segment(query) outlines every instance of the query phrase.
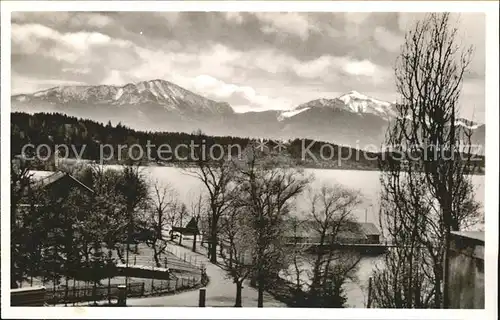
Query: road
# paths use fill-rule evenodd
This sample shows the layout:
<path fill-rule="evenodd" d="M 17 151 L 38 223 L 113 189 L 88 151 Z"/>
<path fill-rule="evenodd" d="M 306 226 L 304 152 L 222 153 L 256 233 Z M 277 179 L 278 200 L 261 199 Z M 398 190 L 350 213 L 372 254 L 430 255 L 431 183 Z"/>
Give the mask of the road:
<path fill-rule="evenodd" d="M 209 277 L 210 281 L 206 288 L 206 307 L 233 307 L 235 302 L 236 290 L 235 284 L 226 276 L 226 272 L 218 266 L 209 262 L 208 258 L 204 255 L 197 253 L 193 253 L 190 249 L 174 244 L 169 245 L 175 247 L 175 251 L 182 255 L 185 253 L 187 255 L 196 256 L 196 259 L 206 265 L 206 272 Z M 199 289 L 192 291 L 188 291 L 177 294 L 166 296 L 142 298 L 133 298 L 127 299 L 127 306 L 150 306 L 173 307 L 198 307 Z M 242 303 L 243 307 L 257 307 L 257 290 L 250 287 L 247 283 L 244 287 L 242 294 Z M 286 307 L 286 305 L 274 299 L 273 297 L 266 293 L 264 297 L 264 307 Z M 199 249 L 204 251 L 204 248 Z"/>

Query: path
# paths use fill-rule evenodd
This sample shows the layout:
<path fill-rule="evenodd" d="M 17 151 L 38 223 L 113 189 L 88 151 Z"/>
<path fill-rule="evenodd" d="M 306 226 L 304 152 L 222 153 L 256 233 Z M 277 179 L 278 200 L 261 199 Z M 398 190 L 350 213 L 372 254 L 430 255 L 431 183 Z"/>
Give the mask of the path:
<path fill-rule="evenodd" d="M 226 272 L 218 266 L 210 263 L 207 257 L 199 253 L 193 253 L 190 249 L 171 243 L 170 246 L 175 247 L 175 251 L 181 254 L 196 256 L 197 260 L 206 264 L 206 272 L 210 279 L 210 281 L 206 288 L 206 307 L 234 307 L 236 292 L 236 287 L 232 280 L 226 277 Z M 133 298 L 127 299 L 127 306 L 153 306 L 176 307 L 198 307 L 199 290 L 194 290 L 173 295 L 147 298 Z M 257 298 L 258 294 L 256 289 L 251 288 L 247 282 L 242 293 L 242 303 L 243 307 L 257 307 Z M 264 307 L 287 307 L 284 303 L 277 301 L 273 297 L 266 293 L 264 296 Z M 200 247 L 201 251 L 207 249 Z"/>

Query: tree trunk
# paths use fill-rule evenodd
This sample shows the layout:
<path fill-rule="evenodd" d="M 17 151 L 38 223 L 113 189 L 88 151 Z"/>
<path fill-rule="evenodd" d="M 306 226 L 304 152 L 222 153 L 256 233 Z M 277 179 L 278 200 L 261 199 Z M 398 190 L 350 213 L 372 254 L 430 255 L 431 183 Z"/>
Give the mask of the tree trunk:
<path fill-rule="evenodd" d="M 407 308 L 413 308 L 412 303 L 412 291 L 416 288 L 412 285 L 413 283 L 413 242 L 410 251 L 409 272 L 408 281 L 406 285 L 407 293 Z"/>
<path fill-rule="evenodd" d="M 73 278 L 73 306 L 75 306 L 75 303 L 77 299 L 76 298 L 76 278 Z"/>
<path fill-rule="evenodd" d="M 212 234 L 211 239 L 209 250 L 210 260 L 211 263 L 216 264 L 217 262 L 217 236 L 214 234 Z"/>
<path fill-rule="evenodd" d="M 108 277 L 108 302 L 110 306 L 111 304 L 111 277 Z"/>
<path fill-rule="evenodd" d="M 197 237 L 195 233 L 193 239 L 192 251 L 195 252 L 196 252 L 196 243 Z"/>
<path fill-rule="evenodd" d="M 258 283 L 258 307 L 261 308 L 263 307 L 263 297 L 264 293 L 263 282 L 261 279 Z"/>
<path fill-rule="evenodd" d="M 262 308 L 263 306 L 264 285 L 264 281 L 261 268 L 259 265 L 257 284 L 258 288 L 258 308 Z"/>
<path fill-rule="evenodd" d="M 442 270 L 435 270 L 438 272 L 435 272 L 435 280 L 434 284 L 435 292 L 435 308 L 438 309 L 442 307 L 442 296 L 441 292 L 442 274 L 441 276 Z M 439 269 L 442 266 L 439 264 L 435 267 Z"/>
<path fill-rule="evenodd" d="M 67 306 L 68 295 L 69 285 L 69 281 L 67 275 L 65 278 L 65 299 L 64 297 L 65 302 L 65 306 Z"/>
<path fill-rule="evenodd" d="M 235 307 L 242 307 L 242 291 L 243 285 L 242 281 L 236 281 L 236 292 Z"/>
<path fill-rule="evenodd" d="M 155 244 L 151 247 L 153 247 L 153 256 L 156 266 L 157 267 L 161 267 L 160 259 L 158 251 L 156 247 L 156 244 Z"/>
<path fill-rule="evenodd" d="M 53 295 L 55 298 L 56 294 L 56 281 L 54 276 L 53 278 Z M 56 301 L 58 300 L 54 299 L 54 305 L 56 305 Z"/>
<path fill-rule="evenodd" d="M 16 289 L 18 288 L 18 284 L 17 283 L 13 278 L 12 276 L 11 278 L 11 289 Z"/>
<path fill-rule="evenodd" d="M 321 230 L 319 245 L 317 249 L 316 256 L 316 260 L 315 258 L 314 265 L 312 279 L 310 292 L 313 297 L 316 293 L 320 285 L 320 279 L 322 272 L 321 273 L 322 262 L 324 254 L 323 247 L 325 245 L 326 231 L 325 229 Z"/>
<path fill-rule="evenodd" d="M 255 288 L 257 287 L 257 278 L 254 273 L 253 275 L 252 273 L 252 276 L 250 280 L 250 285 Z"/>
<path fill-rule="evenodd" d="M 97 305 L 97 283 L 98 282 L 94 281 L 93 286 L 93 293 L 92 293 L 94 300 L 94 304 Z"/>
<path fill-rule="evenodd" d="M 117 253 L 118 256 L 121 262 L 121 263 L 125 263 L 126 262 L 123 256 L 123 254 L 121 248 L 117 247 L 116 249 Z"/>
<path fill-rule="evenodd" d="M 451 230 L 450 225 L 448 222 L 446 226 L 445 237 L 445 250 L 444 254 L 443 273 L 443 288 L 442 309 L 448 309 L 450 305 L 449 296 L 449 279 L 450 277 L 449 272 L 449 268 L 450 260 L 449 262 L 450 244 L 450 236 Z"/>
<path fill-rule="evenodd" d="M 217 226 L 216 222 L 214 218 L 215 214 L 215 208 L 212 207 L 212 215 L 213 215 L 209 222 L 210 230 L 210 237 L 209 252 L 209 256 L 210 262 L 216 264 L 217 262 L 217 232 Z"/>

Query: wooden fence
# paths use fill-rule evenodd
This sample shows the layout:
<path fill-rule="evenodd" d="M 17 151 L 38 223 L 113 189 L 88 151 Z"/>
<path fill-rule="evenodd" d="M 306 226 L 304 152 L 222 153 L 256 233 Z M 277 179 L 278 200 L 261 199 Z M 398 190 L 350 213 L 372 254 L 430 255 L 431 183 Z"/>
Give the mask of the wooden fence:
<path fill-rule="evenodd" d="M 11 289 L 11 306 L 45 306 L 45 300 L 46 290 L 43 286 L 41 287 L 35 287 L 15 289 Z"/>
<path fill-rule="evenodd" d="M 134 256 L 128 264 L 117 264 L 117 276 L 121 277 L 126 276 L 134 278 L 144 278 L 144 281 L 128 281 L 127 297 L 140 297 L 167 294 L 175 292 L 205 286 L 208 281 L 205 271 L 205 265 L 195 256 L 177 251 L 172 248 L 166 249 L 171 255 L 164 259 L 165 268 L 151 267 L 147 265 L 151 262 L 143 257 Z M 24 288 L 18 292 L 11 290 L 11 299 L 16 301 L 16 305 L 69 305 L 83 302 L 104 301 L 111 303 L 116 302 L 118 298 L 119 286 L 125 283 L 114 283 L 100 284 L 94 287 L 90 282 L 85 285 L 63 285 L 43 287 L 43 293 L 33 287 Z M 107 283 L 106 279 L 102 279 L 102 283 Z M 181 276 L 175 278 L 176 273 Z"/>
<path fill-rule="evenodd" d="M 49 305 L 67 304 L 73 304 L 81 302 L 108 301 L 108 303 L 113 303 L 117 301 L 118 297 L 118 285 L 124 285 L 124 283 L 120 284 L 115 284 L 95 286 L 91 285 L 81 286 L 59 286 L 54 289 L 52 288 L 46 290 L 45 295 L 45 303 Z M 201 276 L 184 278 L 178 278 L 170 280 L 147 279 L 146 281 L 136 281 L 128 283 L 127 297 L 141 297 L 158 295 L 172 293 L 183 290 L 199 287 L 201 286 Z"/>

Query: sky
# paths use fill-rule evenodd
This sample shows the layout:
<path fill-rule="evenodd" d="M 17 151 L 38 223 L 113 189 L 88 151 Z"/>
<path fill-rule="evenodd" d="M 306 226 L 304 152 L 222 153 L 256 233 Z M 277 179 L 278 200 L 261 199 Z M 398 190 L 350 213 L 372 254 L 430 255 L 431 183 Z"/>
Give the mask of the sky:
<path fill-rule="evenodd" d="M 293 108 L 302 103 L 321 98 L 334 98 L 352 90 L 383 100 L 392 102 L 397 100 L 393 68 L 405 34 L 422 15 L 414 13 L 320 13 L 212 12 L 12 12 L 12 57 L 11 61 L 12 93 L 29 93 L 59 85 L 122 85 L 146 80 L 163 79 L 214 100 L 228 102 L 238 112 Z M 461 103 L 461 115 L 484 123 L 485 91 L 485 16 L 479 13 L 452 14 L 452 20 L 459 28 L 459 37 L 464 46 L 474 45 L 475 52 L 470 69 L 464 80 Z"/>

